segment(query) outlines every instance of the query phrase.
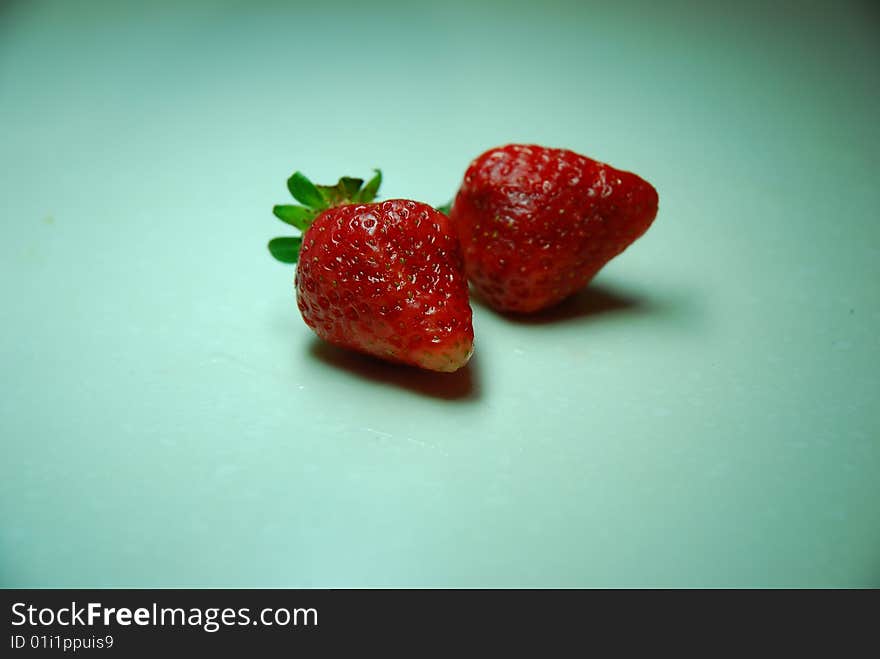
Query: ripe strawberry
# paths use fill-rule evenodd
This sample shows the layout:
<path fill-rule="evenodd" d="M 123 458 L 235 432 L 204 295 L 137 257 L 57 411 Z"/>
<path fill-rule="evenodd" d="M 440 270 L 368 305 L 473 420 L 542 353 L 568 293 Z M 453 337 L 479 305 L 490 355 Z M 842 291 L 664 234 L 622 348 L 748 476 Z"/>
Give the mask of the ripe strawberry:
<path fill-rule="evenodd" d="M 472 314 L 459 244 L 447 217 L 428 205 L 402 198 L 373 203 L 382 178 L 379 173 L 364 186 L 361 179 L 343 178 L 334 186 L 315 186 L 298 171 L 287 181 L 291 193 L 303 206 L 274 206 L 274 215 L 304 232 L 301 237 L 276 238 L 269 242 L 270 253 L 285 263 L 298 263 L 295 278 L 297 304 L 306 323 L 321 338 L 333 344 L 382 358 L 435 371 L 452 372 L 467 364 L 473 350 Z"/>
<path fill-rule="evenodd" d="M 487 151 L 474 160 L 469 167 L 449 213 L 458 231 L 462 245 L 466 272 L 476 291 L 494 308 L 501 311 L 532 312 L 552 306 L 582 288 L 613 258 L 622 252 L 651 226 L 658 210 L 658 194 L 650 184 L 633 173 L 621 171 L 568 150 L 531 145 L 508 145 Z"/>

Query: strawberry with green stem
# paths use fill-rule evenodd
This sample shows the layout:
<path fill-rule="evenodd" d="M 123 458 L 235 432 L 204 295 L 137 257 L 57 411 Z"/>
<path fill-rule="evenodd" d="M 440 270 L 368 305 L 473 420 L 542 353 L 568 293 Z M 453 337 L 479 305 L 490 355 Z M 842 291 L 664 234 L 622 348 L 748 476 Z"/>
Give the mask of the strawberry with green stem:
<path fill-rule="evenodd" d="M 381 180 L 381 171 L 365 184 L 362 179 L 343 177 L 333 186 L 316 186 L 298 171 L 288 179 L 288 190 L 301 205 L 278 205 L 272 210 L 277 218 L 299 229 L 303 235 L 273 238 L 267 246 L 278 261 L 297 264 L 295 278 L 296 300 L 305 323 L 323 340 L 345 348 L 433 371 L 452 372 L 466 365 L 473 351 L 472 315 L 459 243 L 448 217 L 426 204 L 407 199 L 375 200 Z"/>

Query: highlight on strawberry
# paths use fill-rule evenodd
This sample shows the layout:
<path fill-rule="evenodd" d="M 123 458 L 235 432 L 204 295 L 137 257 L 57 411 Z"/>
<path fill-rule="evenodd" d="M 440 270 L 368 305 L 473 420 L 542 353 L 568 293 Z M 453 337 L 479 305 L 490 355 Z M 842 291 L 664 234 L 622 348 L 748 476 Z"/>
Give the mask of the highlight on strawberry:
<path fill-rule="evenodd" d="M 530 313 L 553 306 L 585 287 L 601 269 L 647 231 L 659 211 L 657 190 L 641 177 L 568 150 L 525 144 L 511 144 L 488 150 L 472 161 L 448 213 L 460 236 L 467 275 L 476 292 L 496 311 Z"/>
<path fill-rule="evenodd" d="M 280 262 L 297 264 L 294 279 L 297 304 L 305 322 L 321 339 L 340 347 L 432 371 L 453 372 L 466 365 L 473 352 L 472 314 L 460 247 L 449 218 L 427 204 L 407 199 L 375 201 L 382 178 L 379 169 L 366 184 L 363 179 L 343 177 L 333 186 L 316 185 L 298 171 L 286 183 L 291 194 L 301 205 L 276 205 L 272 211 L 278 219 L 300 230 L 301 235 L 273 238 L 268 244 L 269 252 Z"/>

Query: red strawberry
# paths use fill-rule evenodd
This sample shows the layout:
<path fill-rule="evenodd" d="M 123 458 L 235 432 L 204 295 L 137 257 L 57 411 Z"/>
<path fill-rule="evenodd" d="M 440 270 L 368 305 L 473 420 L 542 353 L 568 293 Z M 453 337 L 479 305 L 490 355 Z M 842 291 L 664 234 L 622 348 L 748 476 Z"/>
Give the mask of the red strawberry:
<path fill-rule="evenodd" d="M 434 371 L 452 372 L 467 364 L 473 350 L 472 314 L 459 244 L 448 218 L 428 205 L 402 198 L 372 203 L 382 178 L 379 172 L 365 187 L 360 179 L 342 178 L 336 186 L 315 186 L 298 171 L 287 181 L 291 194 L 305 206 L 275 206 L 274 215 L 304 231 L 302 237 L 276 238 L 268 244 L 273 256 L 286 263 L 298 262 L 295 278 L 297 304 L 306 323 L 322 339 L 342 347 Z"/>
<path fill-rule="evenodd" d="M 621 253 L 650 227 L 658 210 L 658 194 L 650 184 L 635 174 L 619 170 L 568 150 L 531 145 L 508 145 L 486 151 L 470 164 L 450 212 L 462 243 L 466 272 L 477 292 L 494 308 L 501 311 L 532 312 L 554 305 L 585 286 L 610 260 Z"/>

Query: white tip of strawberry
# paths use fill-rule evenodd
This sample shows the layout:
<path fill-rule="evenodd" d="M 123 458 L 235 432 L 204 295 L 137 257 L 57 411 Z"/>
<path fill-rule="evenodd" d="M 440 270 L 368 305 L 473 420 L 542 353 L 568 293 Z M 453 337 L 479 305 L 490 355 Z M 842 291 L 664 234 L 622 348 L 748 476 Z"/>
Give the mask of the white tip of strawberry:
<path fill-rule="evenodd" d="M 455 372 L 465 366 L 470 359 L 474 351 L 473 341 L 463 341 L 453 345 L 450 349 L 439 352 L 424 352 L 417 360 L 418 367 L 433 371 L 449 373 Z"/>

